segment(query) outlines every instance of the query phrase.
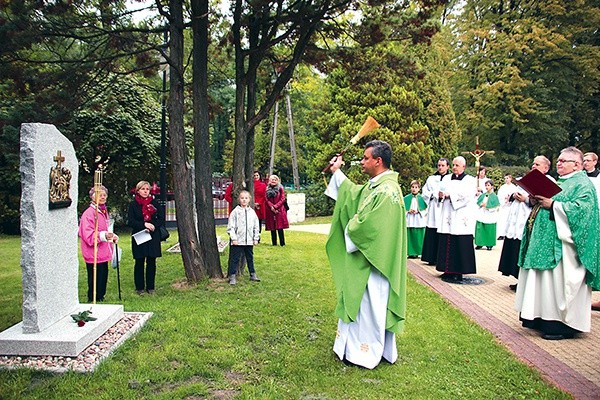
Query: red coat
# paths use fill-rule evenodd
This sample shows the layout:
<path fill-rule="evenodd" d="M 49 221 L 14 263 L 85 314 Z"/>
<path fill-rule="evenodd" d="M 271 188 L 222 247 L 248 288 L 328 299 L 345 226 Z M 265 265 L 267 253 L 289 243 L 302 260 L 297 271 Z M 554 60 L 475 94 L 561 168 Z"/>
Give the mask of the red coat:
<path fill-rule="evenodd" d="M 232 205 L 233 201 L 232 196 L 233 183 L 231 182 L 227 187 L 225 191 L 224 198 L 228 203 L 228 214 L 231 214 L 233 208 Z"/>
<path fill-rule="evenodd" d="M 254 180 L 254 195 L 255 211 L 260 221 L 261 220 L 265 220 L 266 194 L 266 184 L 259 180 Z"/>
<path fill-rule="evenodd" d="M 284 207 L 284 203 L 286 198 L 284 190 L 282 186 L 280 186 L 276 196 L 272 198 L 266 197 L 265 228 L 270 231 L 280 229 L 284 229 L 289 228 L 289 224 L 286 211 Z"/>

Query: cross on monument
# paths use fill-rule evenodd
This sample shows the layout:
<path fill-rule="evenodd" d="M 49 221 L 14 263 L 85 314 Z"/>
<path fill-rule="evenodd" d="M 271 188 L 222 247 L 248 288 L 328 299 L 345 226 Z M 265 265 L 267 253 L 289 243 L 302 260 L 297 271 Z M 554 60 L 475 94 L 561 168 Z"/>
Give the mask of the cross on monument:
<path fill-rule="evenodd" d="M 57 153 L 57 155 L 53 157 L 53 159 L 56 163 L 57 161 L 57 167 L 60 168 L 61 168 L 61 163 L 65 161 L 65 157 L 63 156 L 62 155 L 61 150 L 58 150 Z"/>
<path fill-rule="evenodd" d="M 475 149 L 474 151 L 466 152 L 462 152 L 462 154 L 469 154 L 475 157 L 476 178 L 477 188 L 479 188 L 479 178 L 480 158 L 484 156 L 486 154 L 494 154 L 494 151 L 490 151 L 482 150 L 479 147 L 479 138 L 480 137 L 476 136 L 476 142 Z"/>

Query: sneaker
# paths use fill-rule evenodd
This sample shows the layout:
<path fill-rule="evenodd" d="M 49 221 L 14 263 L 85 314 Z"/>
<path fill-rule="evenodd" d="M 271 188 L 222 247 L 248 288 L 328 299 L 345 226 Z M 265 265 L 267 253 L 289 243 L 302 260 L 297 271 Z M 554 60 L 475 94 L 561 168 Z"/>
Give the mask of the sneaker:
<path fill-rule="evenodd" d="M 138 296 L 143 296 L 145 294 L 144 290 L 136 290 L 136 294 L 140 295 Z"/>
<path fill-rule="evenodd" d="M 229 280 L 229 284 L 232 285 L 236 285 L 237 281 L 236 276 L 234 275 L 230 275 Z"/>
<path fill-rule="evenodd" d="M 149 295 L 154 295 L 155 293 L 155 291 L 156 290 L 152 289 L 147 291 Z"/>
<path fill-rule="evenodd" d="M 261 279 L 257 277 L 256 273 L 251 273 L 250 276 L 250 280 L 253 281 L 259 282 L 260 280 Z"/>

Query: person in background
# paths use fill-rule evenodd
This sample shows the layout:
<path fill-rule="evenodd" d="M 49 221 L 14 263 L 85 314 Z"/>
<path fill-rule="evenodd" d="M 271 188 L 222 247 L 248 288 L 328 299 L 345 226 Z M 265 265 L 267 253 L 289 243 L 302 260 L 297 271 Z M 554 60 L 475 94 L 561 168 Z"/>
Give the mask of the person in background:
<path fill-rule="evenodd" d="M 407 242 L 407 252 L 408 258 L 416 258 L 420 256 L 422 252 L 426 224 L 427 210 L 427 205 L 420 193 L 420 183 L 414 179 L 410 184 L 411 190 L 411 194 L 409 194 L 404 197 L 404 202 L 406 210 Z"/>
<path fill-rule="evenodd" d="M 500 258 L 498 270 L 505 276 L 512 276 L 518 279 L 519 273 L 519 269 L 518 262 L 521 242 L 525 225 L 532 209 L 529 199 L 529 194 L 523 189 L 519 187 L 509 198 L 510 205 L 506 223 L 506 231 Z M 549 179 L 554 180 L 548 173 L 550 169 L 551 163 L 547 157 L 541 155 L 534 158 L 531 170 L 536 169 L 546 175 Z M 517 284 L 510 284 L 509 289 L 516 292 Z"/>
<path fill-rule="evenodd" d="M 250 193 L 243 189 L 238 196 L 238 204 L 229 216 L 227 228 L 227 232 L 230 237 L 231 242 L 229 264 L 228 269 L 229 284 L 234 286 L 237 282 L 236 277 L 237 270 L 242 254 L 245 256 L 250 276 L 250 281 L 260 281 L 255 271 L 253 255 L 253 246 L 258 244 L 259 234 L 259 220 L 254 210 L 249 206 L 250 202 Z"/>
<path fill-rule="evenodd" d="M 518 188 L 512 181 L 513 179 L 512 175 L 506 174 L 504 177 L 504 184 L 499 187 L 497 195 L 500 203 L 500 208 L 498 216 L 497 229 L 498 240 L 504 240 L 506 233 L 506 221 L 508 217 L 509 210 L 511 202 L 510 201 L 512 194 L 516 192 Z"/>
<path fill-rule="evenodd" d="M 153 197 L 150 193 L 150 184 L 146 181 L 141 181 L 136 184 L 134 200 L 129 204 L 128 213 L 128 224 L 132 230 L 132 234 L 145 230 L 151 234 L 151 240 L 141 244 L 137 244 L 132 238 L 132 253 L 135 260 L 134 271 L 134 281 L 137 295 L 142 295 L 146 292 L 150 294 L 155 294 L 156 258 L 161 257 L 161 242 L 160 238 L 159 227 L 165 224 L 164 210 Z"/>
<path fill-rule="evenodd" d="M 586 172 L 587 176 L 592 178 L 596 178 L 600 175 L 600 171 L 596 168 L 598 157 L 596 153 L 592 152 L 588 152 L 584 154 L 583 167 Z"/>
<path fill-rule="evenodd" d="M 385 141 L 375 140 L 366 144 L 361 164 L 363 173 L 369 175 L 369 181 L 363 185 L 353 184 L 340 169 L 343 162 L 342 156 L 333 158 L 330 163 L 333 174 L 325 193 L 336 202 L 326 249 L 333 274 L 337 297 L 336 314 L 339 318 L 337 332 L 333 350 L 340 360 L 372 370 L 384 359 L 391 363 L 397 361 L 396 334 L 403 332 L 406 312 L 406 212 L 400 187 L 398 183 L 398 173 L 391 171 L 392 149 Z"/>
<path fill-rule="evenodd" d="M 233 206 L 233 199 L 232 195 L 233 187 L 233 182 L 230 182 L 226 188 L 225 190 L 224 197 L 228 204 L 228 215 L 231 214 Z"/>
<path fill-rule="evenodd" d="M 519 262 L 520 269 L 515 301 L 515 306 L 524 327 L 540 331 L 544 340 L 559 340 L 572 338 L 581 332 L 589 332 L 591 327 L 591 291 L 600 289 L 600 217 L 596 192 L 590 180 L 582 169 L 583 153 L 575 147 L 567 147 L 560 152 L 557 162 L 558 184 L 562 190 L 551 198 L 537 195 L 522 241 Z"/>
<path fill-rule="evenodd" d="M 266 192 L 265 229 L 271 232 L 272 245 L 277 246 L 277 235 L 279 238 L 279 242 L 280 246 L 285 246 L 285 242 L 284 229 L 290 228 L 287 216 L 287 212 L 284 206 L 286 198 L 284 189 L 277 175 L 270 175 Z"/>
<path fill-rule="evenodd" d="M 493 182 L 488 179 L 485 184 L 486 192 L 481 194 L 477 201 L 479 207 L 476 221 L 475 234 L 475 241 L 476 249 L 482 249 L 484 245 L 490 251 L 496 243 L 496 224 L 498 217 L 498 212 L 500 207 L 500 203 L 497 196 L 494 192 Z"/>
<path fill-rule="evenodd" d="M 439 193 L 444 188 L 451 176 L 449 172 L 450 162 L 447 158 L 440 158 L 437 163 L 437 170 L 435 174 L 430 176 L 423 187 L 423 197 L 427 203 L 428 209 L 426 228 L 424 238 L 421 260 L 429 265 L 435 265 L 437 260 L 439 236 L 438 230 L 441 223 L 441 214 L 443 199 L 438 197 Z"/>
<path fill-rule="evenodd" d="M 254 171 L 254 209 L 256 213 L 259 220 L 259 232 L 262 231 L 262 225 L 265 220 L 266 194 L 266 184 L 261 180 L 261 176 L 259 171 Z"/>
<path fill-rule="evenodd" d="M 487 180 L 487 175 L 486 177 L 487 172 L 487 168 L 484 166 L 480 166 L 477 177 L 477 195 L 479 196 L 480 194 L 485 192 L 485 183 Z"/>
<path fill-rule="evenodd" d="M 452 177 L 444 189 L 439 191 L 439 197 L 444 200 L 441 213 L 441 224 L 438 231 L 440 234 L 436 270 L 442 272 L 441 279 L 446 282 L 459 283 L 463 282 L 463 274 L 476 274 L 476 266 L 475 253 L 473 245 L 475 226 L 475 217 L 477 210 L 476 195 L 477 191 L 476 178 L 465 173 L 466 161 L 464 157 L 458 156 L 453 159 L 452 166 Z"/>
<path fill-rule="evenodd" d="M 596 168 L 598 157 L 596 153 L 592 152 L 588 152 L 584 154 L 583 163 L 583 167 L 588 177 L 592 182 L 596 190 L 596 192 L 599 202 L 599 208 L 600 206 L 600 171 Z M 600 301 L 592 303 L 592 310 L 596 311 L 600 311 Z"/>
<path fill-rule="evenodd" d="M 94 187 L 88 192 L 91 199 L 90 206 L 84 211 L 80 219 L 79 230 L 80 243 L 82 255 L 86 264 L 88 288 L 87 294 L 88 302 L 93 302 L 93 290 L 94 286 L 93 281 L 94 252 L 96 225 L 96 217 L 97 219 L 97 240 L 96 263 L 96 301 L 103 301 L 106 293 L 108 274 L 108 263 L 112 260 L 114 251 L 113 244 L 118 242 L 118 236 L 112 232 L 112 226 L 106 204 L 108 193 L 106 187 L 100 186 L 98 196 L 98 203 L 96 206 L 96 192 Z"/>

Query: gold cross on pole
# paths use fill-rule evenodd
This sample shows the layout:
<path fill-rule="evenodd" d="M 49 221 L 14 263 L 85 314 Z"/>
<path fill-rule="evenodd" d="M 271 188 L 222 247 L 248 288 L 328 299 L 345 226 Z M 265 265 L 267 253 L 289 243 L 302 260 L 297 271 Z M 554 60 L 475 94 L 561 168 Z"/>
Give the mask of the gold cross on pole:
<path fill-rule="evenodd" d="M 479 188 L 479 176 L 480 162 L 480 158 L 484 156 L 486 154 L 494 154 L 494 151 L 490 151 L 482 150 L 479 147 L 479 138 L 480 137 L 476 136 L 476 143 L 475 150 L 473 151 L 466 152 L 462 152 L 462 154 L 467 154 L 471 155 L 476 158 L 475 159 L 475 165 L 477 178 L 476 180 L 477 184 L 477 188 Z"/>
<path fill-rule="evenodd" d="M 57 161 L 57 167 L 60 168 L 61 168 L 61 163 L 65 161 L 65 157 L 63 156 L 62 155 L 61 150 L 58 150 L 57 153 L 57 155 L 53 157 L 53 159 L 56 163 Z"/>

